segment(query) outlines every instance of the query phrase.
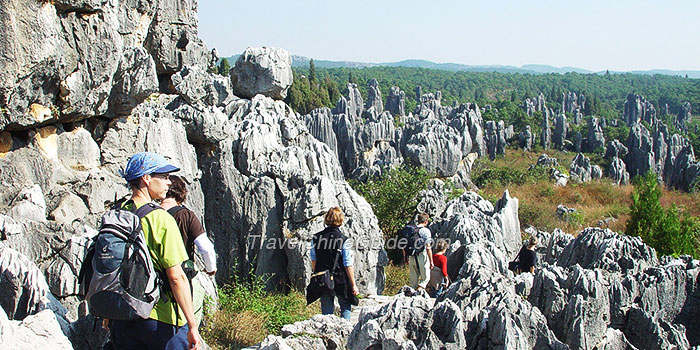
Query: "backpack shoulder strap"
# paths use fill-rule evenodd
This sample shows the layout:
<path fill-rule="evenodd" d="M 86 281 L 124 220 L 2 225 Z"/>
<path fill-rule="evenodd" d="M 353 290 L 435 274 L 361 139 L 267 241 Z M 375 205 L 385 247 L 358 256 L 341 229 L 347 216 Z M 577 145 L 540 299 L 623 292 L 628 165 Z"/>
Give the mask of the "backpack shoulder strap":
<path fill-rule="evenodd" d="M 134 211 L 134 214 L 141 218 L 145 217 L 147 215 L 151 212 L 157 209 L 162 209 L 161 207 L 153 203 L 147 203 Z"/>
<path fill-rule="evenodd" d="M 185 207 L 183 206 L 178 205 L 178 206 L 171 207 L 171 208 L 166 211 L 171 215 L 173 215 L 181 210 L 185 209 Z"/>

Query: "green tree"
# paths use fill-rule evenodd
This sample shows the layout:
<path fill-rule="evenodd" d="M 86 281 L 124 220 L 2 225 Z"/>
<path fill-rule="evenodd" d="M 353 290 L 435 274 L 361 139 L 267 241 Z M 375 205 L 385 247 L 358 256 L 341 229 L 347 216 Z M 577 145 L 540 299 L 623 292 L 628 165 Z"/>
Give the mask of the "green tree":
<path fill-rule="evenodd" d="M 309 81 L 313 83 L 316 82 L 316 72 L 315 65 L 313 59 L 310 59 L 309 64 Z"/>
<path fill-rule="evenodd" d="M 228 59 L 224 58 L 220 61 L 218 68 L 218 74 L 223 75 L 225 76 L 229 74 L 230 69 L 230 65 L 228 61 Z"/>
<path fill-rule="evenodd" d="M 666 211 L 659 202 L 662 194 L 661 186 L 658 182 L 656 174 L 650 171 L 645 176 L 639 176 L 634 179 L 635 188 L 632 194 L 632 203 L 630 207 L 630 217 L 627 223 L 626 234 L 641 237 L 643 241 L 656 249 L 659 255 L 672 255 L 676 256 L 686 254 L 696 257 L 700 256 L 700 245 L 698 241 L 700 237 L 700 223 L 698 218 L 692 217 L 681 211 L 674 205 Z"/>
<path fill-rule="evenodd" d="M 414 216 L 418 202 L 418 193 L 427 188 L 431 175 L 427 170 L 417 167 L 404 166 L 387 170 L 380 176 L 373 177 L 364 182 L 354 180 L 350 181 L 351 186 L 368 201 L 378 219 L 379 226 L 383 233 L 385 239 L 395 236 L 398 230 L 410 221 Z"/>

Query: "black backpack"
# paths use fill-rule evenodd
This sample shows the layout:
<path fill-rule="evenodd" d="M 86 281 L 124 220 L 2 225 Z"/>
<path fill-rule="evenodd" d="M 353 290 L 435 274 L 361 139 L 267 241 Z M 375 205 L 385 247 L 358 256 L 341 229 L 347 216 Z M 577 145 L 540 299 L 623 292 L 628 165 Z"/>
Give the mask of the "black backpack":
<path fill-rule="evenodd" d="M 406 244 L 404 250 L 407 256 L 413 256 L 417 255 L 422 252 L 425 246 L 425 242 L 420 239 L 419 232 L 420 228 L 413 224 L 408 224 L 399 232 L 399 236 L 402 244 Z"/>
<path fill-rule="evenodd" d="M 94 237 L 83 262 L 78 278 L 88 304 L 90 313 L 98 317 L 119 320 L 144 319 L 148 318 L 154 306 L 161 296 L 159 288 L 162 283 L 152 261 L 141 225 L 141 219 L 152 211 L 161 208 L 150 203 L 132 211 L 117 205 L 102 215 L 102 223 L 98 234 Z"/>

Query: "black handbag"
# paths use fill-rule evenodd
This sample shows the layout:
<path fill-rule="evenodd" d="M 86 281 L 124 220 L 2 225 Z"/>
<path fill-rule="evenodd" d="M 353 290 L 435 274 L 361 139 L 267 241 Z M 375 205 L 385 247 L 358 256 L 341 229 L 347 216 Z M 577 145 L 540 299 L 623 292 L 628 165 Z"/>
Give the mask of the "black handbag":
<path fill-rule="evenodd" d="M 306 289 L 306 294 L 307 304 L 310 304 L 321 296 L 321 294 L 328 293 L 335 296 L 335 289 L 334 272 L 340 253 L 336 251 L 336 255 L 331 270 L 324 270 L 312 274 L 309 284 Z"/>

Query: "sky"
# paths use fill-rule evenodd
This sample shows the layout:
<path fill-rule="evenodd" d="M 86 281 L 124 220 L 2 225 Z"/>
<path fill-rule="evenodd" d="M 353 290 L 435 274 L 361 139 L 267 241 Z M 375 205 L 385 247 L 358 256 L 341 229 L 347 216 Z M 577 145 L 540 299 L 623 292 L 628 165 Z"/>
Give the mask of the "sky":
<path fill-rule="evenodd" d="M 381 63 L 413 59 L 423 59 L 439 63 L 457 63 L 469 65 L 510 65 L 541 64 L 559 67 L 569 66 L 596 71 L 622 71 L 660 69 L 683 70 L 700 70 L 700 1 L 594 0 L 583 1 L 563 0 L 484 0 L 480 1 L 346 0 L 266 0 L 250 1 L 228 0 L 198 0 L 199 35 L 210 48 L 216 48 L 222 58 L 241 53 L 248 47 L 277 47 L 286 49 L 292 54 L 322 60 Z"/>

